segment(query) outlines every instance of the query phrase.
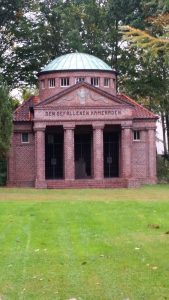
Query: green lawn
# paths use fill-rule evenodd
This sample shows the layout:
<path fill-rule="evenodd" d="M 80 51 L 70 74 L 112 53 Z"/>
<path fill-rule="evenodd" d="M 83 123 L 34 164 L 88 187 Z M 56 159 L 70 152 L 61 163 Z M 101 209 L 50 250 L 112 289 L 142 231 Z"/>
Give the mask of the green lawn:
<path fill-rule="evenodd" d="M 169 299 L 169 234 L 165 234 L 169 229 L 169 185 L 159 185 L 153 187 L 149 186 L 138 189 L 76 190 L 45 190 L 0 188 L 0 299 L 19 300 L 23 299 L 52 300 L 66 300 L 74 298 L 78 300 L 160 300 Z"/>

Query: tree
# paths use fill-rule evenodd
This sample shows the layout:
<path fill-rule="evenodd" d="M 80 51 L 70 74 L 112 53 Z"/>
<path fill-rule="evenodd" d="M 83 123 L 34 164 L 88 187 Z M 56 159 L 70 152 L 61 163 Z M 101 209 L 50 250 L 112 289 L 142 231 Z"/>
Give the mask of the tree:
<path fill-rule="evenodd" d="M 29 1 L 19 0 L 0 0 L 0 8 L 1 6 L 0 13 L 0 65 L 3 72 L 5 73 L 4 71 L 6 64 L 10 59 L 13 55 L 13 48 L 15 41 L 14 29 L 17 25 L 22 15 L 24 10 L 26 11 L 27 3 L 28 5 Z"/>
<path fill-rule="evenodd" d="M 145 31 L 128 26 L 122 28 L 125 38 L 128 42 L 128 51 L 135 51 L 135 65 L 133 64 L 134 75 L 133 79 L 129 76 L 127 76 L 125 85 L 132 95 L 133 94 L 138 98 L 142 98 L 143 103 L 149 106 L 150 108 L 161 116 L 163 130 L 164 150 L 164 155 L 169 158 L 169 45 L 168 34 L 169 14 L 165 13 L 147 18 L 148 25 Z"/>
<path fill-rule="evenodd" d="M 7 86 L 4 82 L 2 78 L 0 78 L 0 157 L 1 159 L 6 157 L 10 146 L 10 141 L 12 129 L 12 110 L 11 99 L 9 95 L 9 91 Z"/>
<path fill-rule="evenodd" d="M 14 12 L 9 23 L 13 25 L 9 27 L 9 30 L 4 32 L 4 38 L 6 39 L 7 51 L 4 48 L 3 55 L 3 61 L 2 68 L 5 78 L 10 86 L 15 85 L 31 85 L 36 83 L 36 74 L 40 69 L 44 65 L 57 56 L 73 51 L 86 52 L 97 56 L 106 61 L 115 68 L 118 69 L 117 62 L 118 55 L 120 51 L 119 44 L 121 37 L 119 33 L 119 26 L 120 22 L 127 23 L 137 19 L 138 15 L 138 8 L 142 0 L 129 0 L 126 5 L 125 0 L 73 0 L 69 1 L 61 0 L 48 0 L 44 1 L 38 0 L 34 0 L 26 1 L 23 6 L 23 0 L 14 0 L 14 4 L 11 0 L 7 0 L 7 3 L 14 7 Z M 4 0 L 4 5 L 6 15 L 7 13 L 7 7 Z M 12 5 L 17 3 L 21 4 L 16 8 Z M 133 11 L 135 12 L 132 18 Z"/>

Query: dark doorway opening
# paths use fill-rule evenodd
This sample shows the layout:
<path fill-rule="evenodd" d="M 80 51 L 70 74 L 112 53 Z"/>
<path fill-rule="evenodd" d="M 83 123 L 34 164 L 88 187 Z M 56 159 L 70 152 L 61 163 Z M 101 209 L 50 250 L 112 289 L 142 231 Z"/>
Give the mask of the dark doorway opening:
<path fill-rule="evenodd" d="M 104 133 L 104 177 L 109 178 L 115 177 L 119 177 L 119 133 L 118 126 L 116 127 L 109 127 L 105 128 Z"/>
<path fill-rule="evenodd" d="M 91 169 L 92 153 L 92 130 L 91 126 L 77 126 L 75 130 L 75 178 L 78 179 L 84 179 L 91 178 L 92 168 Z"/>
<path fill-rule="evenodd" d="M 60 126 L 56 127 L 47 127 L 46 131 L 45 140 L 45 169 L 46 179 L 63 179 L 63 154 L 64 150 L 63 149 L 64 139 L 63 128 Z"/>

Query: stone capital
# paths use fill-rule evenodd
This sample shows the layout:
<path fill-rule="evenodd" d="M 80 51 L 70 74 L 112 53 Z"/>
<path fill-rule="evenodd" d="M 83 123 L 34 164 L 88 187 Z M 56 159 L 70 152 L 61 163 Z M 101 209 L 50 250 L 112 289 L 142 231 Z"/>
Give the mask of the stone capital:
<path fill-rule="evenodd" d="M 46 127 L 46 125 L 42 124 L 36 124 L 35 122 L 34 128 L 33 126 L 34 131 L 45 131 Z"/>
<path fill-rule="evenodd" d="M 97 122 L 98 123 L 94 123 L 92 126 L 94 130 L 99 129 L 103 130 L 105 125 L 106 124 Z"/>
<path fill-rule="evenodd" d="M 146 127 L 147 131 L 152 131 L 150 130 L 155 131 L 156 131 L 156 126 L 154 127 L 148 127 L 147 128 Z"/>
<path fill-rule="evenodd" d="M 75 124 L 70 123 L 67 123 L 63 124 L 64 131 L 65 130 L 74 130 L 75 128 Z"/>
<path fill-rule="evenodd" d="M 133 127 L 133 122 L 130 120 L 126 120 L 128 121 L 122 121 L 121 123 L 121 127 L 122 131 L 124 129 L 132 129 Z"/>
<path fill-rule="evenodd" d="M 35 132 L 40 131 L 45 132 L 45 128 L 34 128 L 34 130 Z"/>
<path fill-rule="evenodd" d="M 132 129 L 132 126 L 130 125 L 122 125 L 121 128 L 123 130 L 128 129 Z"/>

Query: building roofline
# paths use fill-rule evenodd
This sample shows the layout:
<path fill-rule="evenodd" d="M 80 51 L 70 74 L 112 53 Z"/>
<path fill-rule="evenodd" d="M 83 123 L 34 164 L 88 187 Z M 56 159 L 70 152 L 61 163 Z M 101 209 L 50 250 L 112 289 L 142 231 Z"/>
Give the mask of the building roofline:
<path fill-rule="evenodd" d="M 135 106 L 146 112 L 146 113 L 148 113 L 150 116 L 151 119 L 159 119 L 159 116 L 155 114 L 152 112 L 150 110 L 144 107 L 144 106 L 135 101 L 135 100 L 123 93 L 118 93 L 117 96 L 119 96 L 119 97 L 121 96 L 124 97 L 122 100 L 124 99 L 125 102 L 125 99 L 124 98 L 126 98 L 127 101 L 126 102 L 128 102 L 129 101 L 129 103 L 133 104 Z M 139 118 L 139 117 L 137 117 L 137 121 L 138 119 L 147 119 L 147 117 L 144 117 L 145 116 Z"/>
<path fill-rule="evenodd" d="M 36 74 L 37 78 L 38 77 L 41 75 L 48 74 L 61 73 L 63 73 L 68 72 L 66 73 L 72 72 L 70 73 L 75 72 L 73 73 L 78 72 L 95 72 L 95 73 L 97 72 L 110 73 L 118 75 L 119 73 L 115 70 L 110 70 L 94 69 L 67 69 L 63 70 L 57 70 L 41 71 Z"/>

